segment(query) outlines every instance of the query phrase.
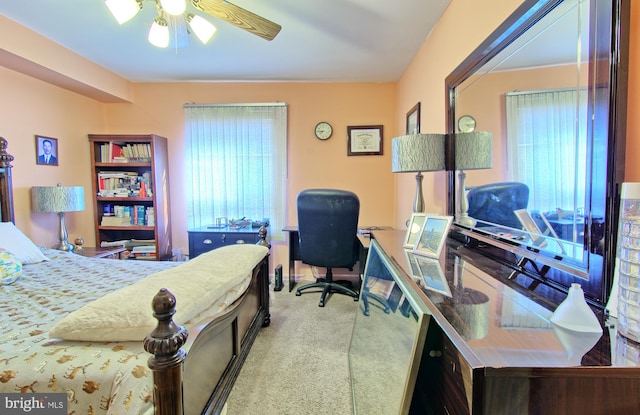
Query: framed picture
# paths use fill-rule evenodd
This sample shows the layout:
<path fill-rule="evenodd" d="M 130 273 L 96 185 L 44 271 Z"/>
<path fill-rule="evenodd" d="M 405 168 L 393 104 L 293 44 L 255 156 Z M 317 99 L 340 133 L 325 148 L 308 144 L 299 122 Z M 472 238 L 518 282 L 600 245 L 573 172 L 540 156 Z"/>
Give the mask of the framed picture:
<path fill-rule="evenodd" d="M 420 131 L 420 109 L 421 105 L 419 101 L 406 115 L 406 135 L 414 134 L 418 134 Z"/>
<path fill-rule="evenodd" d="M 444 244 L 448 230 L 452 222 L 453 216 L 428 216 L 426 219 L 421 231 L 419 239 L 417 240 L 412 252 L 416 254 L 436 258 L 438 258 Z"/>
<path fill-rule="evenodd" d="M 405 238 L 403 245 L 404 248 L 413 248 L 420 235 L 423 226 L 427 216 L 427 214 L 423 213 L 417 213 L 413 212 L 411 218 L 410 218 L 406 233 Z"/>
<path fill-rule="evenodd" d="M 377 125 L 375 126 L 347 126 L 348 142 L 348 156 L 363 155 L 383 155 L 383 125 Z"/>
<path fill-rule="evenodd" d="M 450 286 L 445 276 L 441 265 L 438 259 L 420 256 L 416 256 L 415 260 L 420 271 L 423 284 L 426 289 L 436 292 L 448 297 L 452 297 Z"/>
<path fill-rule="evenodd" d="M 58 141 L 56 138 L 46 137 L 37 135 L 35 136 L 36 152 L 36 164 L 41 165 L 47 165 L 58 166 Z"/>

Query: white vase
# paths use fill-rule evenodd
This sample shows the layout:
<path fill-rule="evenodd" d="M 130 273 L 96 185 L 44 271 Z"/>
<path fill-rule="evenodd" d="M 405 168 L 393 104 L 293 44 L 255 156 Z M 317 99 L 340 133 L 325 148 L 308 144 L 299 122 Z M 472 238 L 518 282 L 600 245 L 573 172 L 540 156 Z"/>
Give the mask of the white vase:
<path fill-rule="evenodd" d="M 556 309 L 551 318 L 551 322 L 563 328 L 579 332 L 594 333 L 602 333 L 602 326 L 594 313 L 586 302 L 583 291 L 580 284 L 573 283 L 570 288 L 567 297 Z"/>

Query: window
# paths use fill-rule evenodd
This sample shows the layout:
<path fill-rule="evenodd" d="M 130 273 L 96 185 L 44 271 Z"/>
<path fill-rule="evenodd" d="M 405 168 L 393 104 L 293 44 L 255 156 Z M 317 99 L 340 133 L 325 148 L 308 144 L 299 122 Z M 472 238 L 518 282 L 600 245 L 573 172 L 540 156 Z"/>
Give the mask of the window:
<path fill-rule="evenodd" d="M 216 218 L 261 220 L 269 217 L 269 234 L 272 240 L 284 240 L 283 231 L 285 211 L 287 106 L 283 104 L 185 105 L 185 126 L 187 167 L 188 223 L 189 229 L 215 224 Z"/>
<path fill-rule="evenodd" d="M 527 184 L 530 190 L 529 209 L 545 212 L 560 209 L 574 212 L 584 208 L 585 198 L 586 168 L 587 136 L 586 132 L 587 94 L 586 90 L 554 90 L 546 91 L 507 93 L 506 98 L 507 124 L 509 159 L 513 180 Z"/>

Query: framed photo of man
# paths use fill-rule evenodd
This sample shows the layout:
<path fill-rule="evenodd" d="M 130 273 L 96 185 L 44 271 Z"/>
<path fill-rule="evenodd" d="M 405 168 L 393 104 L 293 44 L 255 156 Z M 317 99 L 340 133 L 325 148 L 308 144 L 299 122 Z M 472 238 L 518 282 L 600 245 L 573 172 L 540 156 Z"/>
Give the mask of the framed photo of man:
<path fill-rule="evenodd" d="M 47 165 L 58 166 L 59 163 L 58 158 L 58 140 L 54 138 L 36 135 L 35 137 L 36 143 L 36 164 L 41 165 Z"/>

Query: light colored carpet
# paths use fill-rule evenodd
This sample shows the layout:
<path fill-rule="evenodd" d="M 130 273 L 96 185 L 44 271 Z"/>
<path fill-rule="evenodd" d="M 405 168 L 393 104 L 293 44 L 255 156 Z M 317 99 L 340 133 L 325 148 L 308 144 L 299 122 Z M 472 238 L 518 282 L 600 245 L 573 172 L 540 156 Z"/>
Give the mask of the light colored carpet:
<path fill-rule="evenodd" d="M 323 414 L 342 415 L 353 414 L 351 387 L 349 373 L 348 351 L 354 319 L 358 304 L 353 298 L 335 293 L 327 300 L 324 308 L 318 307 L 319 293 L 304 292 L 302 296 L 296 296 L 295 291 L 289 292 L 287 284 L 280 292 L 271 292 L 271 323 L 269 327 L 261 329 L 227 401 L 227 415 L 286 415 Z"/>

